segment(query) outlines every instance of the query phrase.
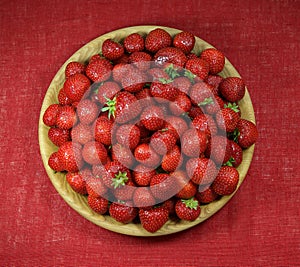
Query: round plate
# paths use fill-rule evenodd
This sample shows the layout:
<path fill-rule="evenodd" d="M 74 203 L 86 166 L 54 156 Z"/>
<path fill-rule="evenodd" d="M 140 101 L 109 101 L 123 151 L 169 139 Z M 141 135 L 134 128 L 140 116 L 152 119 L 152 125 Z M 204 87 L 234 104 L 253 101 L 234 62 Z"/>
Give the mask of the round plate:
<path fill-rule="evenodd" d="M 63 199 L 75 210 L 84 217 L 95 224 L 112 231 L 128 235 L 141 236 L 155 236 L 171 234 L 190 228 L 202 222 L 210 217 L 218 211 L 229 201 L 236 191 L 232 194 L 228 196 L 224 196 L 220 199 L 206 205 L 201 205 L 201 213 L 198 219 L 192 222 L 184 221 L 183 220 L 176 222 L 169 220 L 161 229 L 154 233 L 150 233 L 143 229 L 140 224 L 123 224 L 116 221 L 108 215 L 100 215 L 91 210 L 87 203 L 87 198 L 73 191 L 66 180 L 64 173 L 55 173 L 48 165 L 48 159 L 51 154 L 59 148 L 52 144 L 48 137 L 48 131 L 49 127 L 45 126 L 42 119 L 45 111 L 50 104 L 58 103 L 57 95 L 59 90 L 61 89 L 65 80 L 64 70 L 67 64 L 71 61 L 87 62 L 91 56 L 100 52 L 103 41 L 110 38 L 116 41 L 120 41 L 130 34 L 136 32 L 144 36 L 152 30 L 159 27 L 167 31 L 173 36 L 182 30 L 172 28 L 159 26 L 134 26 L 113 31 L 103 35 L 86 44 L 69 58 L 61 67 L 53 79 L 46 93 L 41 109 L 39 123 L 39 140 L 41 156 L 47 173 L 54 186 Z M 254 144 L 251 147 L 243 151 L 243 160 L 241 164 L 237 169 L 240 175 L 240 178 L 237 190 L 243 181 L 246 175 L 251 162 L 254 150 Z M 255 123 L 255 116 L 250 96 L 246 88 L 245 96 L 239 103 L 242 115 L 242 117 Z M 240 75 L 226 57 L 225 66 L 220 75 L 224 77 L 234 76 L 239 78 Z M 193 52 L 197 53 L 213 46 L 196 36 L 196 42 Z"/>

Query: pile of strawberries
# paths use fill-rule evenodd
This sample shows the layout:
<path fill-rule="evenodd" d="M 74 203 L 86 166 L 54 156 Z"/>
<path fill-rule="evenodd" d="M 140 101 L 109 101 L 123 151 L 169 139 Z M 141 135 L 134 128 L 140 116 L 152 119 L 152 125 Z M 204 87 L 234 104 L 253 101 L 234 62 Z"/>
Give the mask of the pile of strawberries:
<path fill-rule="evenodd" d="M 87 202 L 91 209 L 100 214 L 106 214 L 123 223 L 139 223 L 149 232 L 157 232 L 169 219 L 194 221 L 201 213 L 200 205 L 204 205 L 234 192 L 239 182 L 239 173 L 236 168 L 242 162 L 243 150 L 249 147 L 256 142 L 258 134 L 255 124 L 242 118 L 238 103 L 245 95 L 245 86 L 243 80 L 238 77 L 223 78 L 218 74 L 224 69 L 225 57 L 219 50 L 212 48 L 206 49 L 198 55 L 192 52 L 195 44 L 195 38 L 190 32 L 181 32 L 173 37 L 164 29 L 156 28 L 144 36 L 137 33 L 130 34 L 120 43 L 110 39 L 105 40 L 99 50 L 101 54 L 93 55 L 88 62 L 70 62 L 65 68 L 65 81 L 58 94 L 58 103 L 50 105 L 43 115 L 43 123 L 50 127 L 48 133 L 49 138 L 59 149 L 50 155 L 48 164 L 56 172 L 65 172 L 67 181 L 75 192 L 87 196 Z"/>

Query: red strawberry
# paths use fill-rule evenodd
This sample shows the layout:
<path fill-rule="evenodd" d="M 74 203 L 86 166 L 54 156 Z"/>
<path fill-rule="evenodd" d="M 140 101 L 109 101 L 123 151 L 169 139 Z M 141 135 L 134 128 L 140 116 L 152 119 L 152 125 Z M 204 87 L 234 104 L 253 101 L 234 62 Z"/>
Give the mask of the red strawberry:
<path fill-rule="evenodd" d="M 145 43 L 144 39 L 140 34 L 136 33 L 133 33 L 125 37 L 123 44 L 125 49 L 128 53 L 138 52 L 139 51 L 143 51 L 144 49 Z"/>
<path fill-rule="evenodd" d="M 170 34 L 166 31 L 162 29 L 158 28 L 149 32 L 145 40 L 145 48 L 150 52 L 154 53 L 163 48 L 171 46 L 172 42 L 172 38 Z"/>
<path fill-rule="evenodd" d="M 184 53 L 179 49 L 175 47 L 165 47 L 159 50 L 158 50 L 154 56 L 154 60 L 156 64 L 164 66 L 167 63 L 171 63 L 175 65 L 177 67 L 184 67 L 184 66 L 187 61 L 187 59 Z"/>
<path fill-rule="evenodd" d="M 156 204 L 155 199 L 150 190 L 148 187 L 137 187 L 134 192 L 133 195 L 133 201 L 135 206 L 138 207 L 147 207 L 147 208 L 151 207 Z"/>
<path fill-rule="evenodd" d="M 113 66 L 110 61 L 104 58 L 99 58 L 101 59 L 91 61 L 87 66 L 86 69 L 86 76 L 94 82 L 102 82 L 107 80 L 110 78 L 113 67 Z"/>
<path fill-rule="evenodd" d="M 168 221 L 168 217 L 169 213 L 168 209 L 164 207 L 153 207 L 149 209 L 140 209 L 139 212 L 139 217 L 143 228 L 148 231 L 148 232 L 153 233 L 157 231 Z"/>
<path fill-rule="evenodd" d="M 112 128 L 113 124 L 107 117 L 101 116 L 96 120 L 96 122 L 94 128 L 94 130 L 95 140 L 102 143 L 103 144 L 108 146 L 111 145 L 112 141 Z"/>
<path fill-rule="evenodd" d="M 66 79 L 70 77 L 70 76 L 75 74 L 78 73 L 84 74 L 86 66 L 85 65 L 81 63 L 76 61 L 73 61 L 68 63 L 65 69 L 65 75 Z"/>
<path fill-rule="evenodd" d="M 186 54 L 190 53 L 194 47 L 195 43 L 195 37 L 192 33 L 183 31 L 175 35 L 175 36 L 173 39 L 173 46 L 178 48 L 180 49 Z"/>
<path fill-rule="evenodd" d="M 79 119 L 81 123 L 85 124 L 89 124 L 95 121 L 99 114 L 98 106 L 95 103 L 88 99 L 83 99 L 78 103 L 76 111 Z"/>
<path fill-rule="evenodd" d="M 97 213 L 101 214 L 105 214 L 108 210 L 109 206 L 109 204 L 108 200 L 100 196 L 101 197 L 94 197 L 90 195 L 89 195 L 87 199 L 89 205 L 91 209 Z"/>
<path fill-rule="evenodd" d="M 118 143 L 115 144 L 114 143 L 111 150 L 111 154 L 112 160 L 120 162 L 120 163 L 130 169 L 135 162 L 135 160 L 131 151 L 127 146 L 124 146 Z"/>
<path fill-rule="evenodd" d="M 236 129 L 239 118 L 240 120 L 238 113 L 233 110 L 234 109 L 228 108 L 223 108 L 219 110 L 216 115 L 216 119 L 217 125 L 219 129 L 228 132 L 232 132 Z"/>
<path fill-rule="evenodd" d="M 120 123 L 124 123 L 129 121 L 133 119 L 139 115 L 141 111 L 141 107 L 138 102 L 136 97 L 132 94 L 128 92 L 124 91 L 120 91 L 122 92 L 117 93 L 113 99 L 106 102 L 106 107 L 102 108 L 102 111 L 108 111 L 108 115 L 109 119 L 112 115 L 114 117 L 116 122 Z"/>
<path fill-rule="evenodd" d="M 136 217 L 138 214 L 138 208 L 134 207 L 119 203 L 114 202 L 110 204 L 109 211 L 110 216 L 116 220 L 116 221 L 127 224 L 128 223 L 132 222 Z"/>
<path fill-rule="evenodd" d="M 175 177 L 176 181 L 176 182 L 178 185 L 178 190 L 180 190 L 176 193 L 176 197 L 184 199 L 188 199 L 194 196 L 196 196 L 195 195 L 197 191 L 197 185 L 192 182 L 188 177 L 185 171 L 180 170 L 174 171 L 176 172 L 171 173 L 171 176 Z"/>
<path fill-rule="evenodd" d="M 43 115 L 43 121 L 45 125 L 51 127 L 56 125 L 57 117 L 58 114 L 60 110 L 61 106 L 58 104 L 51 104 L 45 111 Z"/>
<path fill-rule="evenodd" d="M 209 74 L 206 80 L 205 81 L 210 85 L 213 87 L 213 91 L 214 95 L 219 95 L 219 85 L 223 80 L 224 78 L 222 76 L 218 75 Z"/>
<path fill-rule="evenodd" d="M 150 168 L 145 166 L 141 164 L 140 164 L 136 166 L 133 171 L 133 178 L 135 182 L 138 186 L 148 186 L 150 183 L 151 179 L 156 173 L 155 169 Z"/>
<path fill-rule="evenodd" d="M 82 144 L 84 144 L 92 140 L 94 136 L 93 135 L 91 126 L 79 123 L 74 127 L 71 130 L 71 135 L 72 141 Z"/>
<path fill-rule="evenodd" d="M 102 47 L 102 52 L 103 56 L 110 60 L 115 60 L 123 56 L 124 52 L 124 49 L 122 45 L 110 39 L 107 39 L 103 42 Z"/>
<path fill-rule="evenodd" d="M 52 143 L 56 145 L 56 146 L 60 146 L 64 143 L 68 141 L 70 141 L 70 131 L 65 129 L 56 128 L 52 127 L 53 128 L 50 128 L 48 132 L 48 136 Z"/>
<path fill-rule="evenodd" d="M 227 77 L 220 83 L 219 88 L 221 95 L 227 100 L 231 102 L 237 102 L 243 98 L 245 94 L 245 85 L 242 79 L 238 77 Z"/>
<path fill-rule="evenodd" d="M 213 135 L 209 141 L 207 148 L 205 152 L 205 156 L 212 159 L 218 164 L 223 164 L 227 162 L 230 158 L 232 154 L 232 150 L 229 141 L 226 136 L 216 135 L 214 137 Z"/>
<path fill-rule="evenodd" d="M 72 104 L 72 100 L 66 95 L 65 89 L 63 86 L 59 91 L 58 96 L 58 100 L 61 105 L 70 105 Z"/>
<path fill-rule="evenodd" d="M 141 70 L 137 68 L 133 68 L 129 70 L 131 71 L 126 72 L 128 73 L 122 77 L 121 80 L 122 87 L 127 91 L 131 93 L 135 93 L 142 90 L 144 86 L 148 79 L 144 72 Z M 141 63 L 143 62 L 138 62 Z"/>
<path fill-rule="evenodd" d="M 151 137 L 150 140 L 150 144 L 154 151 L 159 154 L 162 155 L 163 155 L 170 151 L 174 147 L 176 143 L 176 139 L 172 132 L 167 130 L 168 129 L 162 129 L 164 130 L 159 130 L 154 133 Z"/>
<path fill-rule="evenodd" d="M 184 154 L 189 157 L 199 157 L 206 150 L 208 142 L 208 136 L 205 132 L 197 130 L 198 129 L 192 128 L 186 131 L 183 135 L 181 139 L 181 149 Z"/>
<path fill-rule="evenodd" d="M 217 173 L 217 171 L 215 163 L 211 160 L 207 158 L 192 158 L 187 161 L 186 166 L 187 173 L 188 175 L 194 183 L 199 185 L 202 184 L 208 184 L 212 182 L 215 178 Z"/>
<path fill-rule="evenodd" d="M 189 112 L 189 109 L 190 111 L 192 105 L 189 97 L 184 93 L 179 93 L 175 100 L 174 101 L 169 103 L 169 108 L 173 115 L 174 114 L 175 116 L 179 116 L 185 113 Z"/>
<path fill-rule="evenodd" d="M 62 106 L 59 111 L 57 115 L 56 124 L 59 128 L 67 130 L 72 128 L 77 122 L 77 118 L 76 113 L 73 107 L 69 106 Z"/>
<path fill-rule="evenodd" d="M 199 190 L 196 195 L 197 200 L 201 203 L 203 204 L 207 204 L 215 200 L 218 196 L 210 187 L 205 186 L 203 190 L 202 188 L 200 192 Z M 200 191 L 200 188 L 199 189 Z"/>
<path fill-rule="evenodd" d="M 85 179 L 84 179 L 83 175 L 79 172 L 68 172 L 66 175 L 66 179 L 69 184 L 74 191 L 80 194 L 84 194 L 83 195 L 87 194 L 86 185 Z"/>
<path fill-rule="evenodd" d="M 196 75 L 200 80 L 204 80 L 207 78 L 209 71 L 209 64 L 204 60 L 200 58 L 194 58 L 186 61 L 185 68 L 187 70 Z"/>
<path fill-rule="evenodd" d="M 133 124 L 122 124 L 124 125 L 120 125 L 116 130 L 116 141 L 131 150 L 135 149 L 135 147 L 139 144 L 140 138 L 140 128 Z"/>
<path fill-rule="evenodd" d="M 97 92 L 98 100 L 101 104 L 105 104 L 107 101 L 107 99 L 112 99 L 121 89 L 121 88 L 118 83 L 110 81 L 107 81 L 103 83 L 98 87 L 98 94 Z"/>
<path fill-rule="evenodd" d="M 243 151 L 241 147 L 235 142 L 231 140 L 229 140 L 229 142 L 231 146 L 231 152 L 232 150 L 231 157 L 231 165 L 234 167 L 238 167 L 241 163 L 243 159 Z"/>
<path fill-rule="evenodd" d="M 220 51 L 216 49 L 212 48 L 209 48 L 201 52 L 200 58 L 208 62 L 209 64 L 209 72 L 212 74 L 216 74 L 222 71 L 224 67 L 225 63 L 225 58 L 224 54 Z"/>
<path fill-rule="evenodd" d="M 165 156 L 164 154 L 162 161 L 161 166 L 164 171 L 168 172 L 172 172 L 181 167 L 182 162 L 182 158 L 181 154 L 180 149 L 176 144 Z"/>
<path fill-rule="evenodd" d="M 254 144 L 257 140 L 258 136 L 258 131 L 256 125 L 252 122 L 248 120 L 244 119 L 240 119 L 237 125 L 238 134 L 237 141 L 239 145 L 243 148 L 247 148 Z"/>
<path fill-rule="evenodd" d="M 199 115 L 193 119 L 192 124 L 195 128 L 199 130 L 204 132 L 210 137 L 216 134 L 217 132 L 217 127 L 215 121 L 212 117 L 212 116 L 204 114 Z"/>
<path fill-rule="evenodd" d="M 179 218 L 183 220 L 192 221 L 196 220 L 199 216 L 201 212 L 200 206 L 198 200 L 195 198 L 193 197 L 189 199 L 178 199 L 175 205 L 175 210 L 176 214 Z"/>
<path fill-rule="evenodd" d="M 161 103 L 164 102 L 174 101 L 178 95 L 178 90 L 173 86 L 171 82 L 173 80 L 168 80 L 160 79 L 160 81 L 158 82 L 152 82 L 150 88 L 151 95 L 154 97 L 156 101 Z"/>
<path fill-rule="evenodd" d="M 57 154 L 58 157 L 65 171 L 74 172 L 80 170 L 83 165 L 83 160 L 81 154 L 81 145 L 77 143 L 70 141 L 68 141 L 59 147 Z"/>
<path fill-rule="evenodd" d="M 219 195 L 229 195 L 233 193 L 237 187 L 239 180 L 239 174 L 237 170 L 233 167 L 227 166 L 222 166 L 219 171 L 219 172 L 214 181 L 212 185 L 212 187 L 213 191 Z"/>
<path fill-rule="evenodd" d="M 178 77 L 174 78 L 173 83 L 172 81 L 172 86 L 176 88 L 179 92 L 184 92 L 182 93 L 188 94 L 189 92 L 189 90 L 191 86 L 191 81 L 186 77 L 180 76 L 182 77 Z"/>
<path fill-rule="evenodd" d="M 85 161 L 86 162 L 92 165 L 100 164 L 100 161 L 103 165 L 104 164 L 107 162 L 107 151 L 103 144 L 97 141 L 91 141 L 87 143 L 86 143 L 83 148 L 82 151 L 82 156 Z"/>
<path fill-rule="evenodd" d="M 149 54 L 145 52 L 140 52 L 141 51 L 137 52 L 133 52 L 129 57 L 129 63 L 132 63 L 134 66 L 143 71 L 145 71 L 149 69 L 151 65 L 152 56 Z M 145 79 L 144 83 L 146 81 Z"/>
<path fill-rule="evenodd" d="M 174 137 L 178 140 L 188 128 L 188 125 L 184 118 L 175 116 L 169 116 L 165 118 L 165 122 L 163 128 L 164 129 L 168 129 L 168 131 L 171 131 Z"/>
<path fill-rule="evenodd" d="M 80 101 L 84 95 L 88 90 L 91 84 L 89 79 L 84 75 L 80 73 L 76 73 L 68 78 L 64 83 L 64 85 L 63 85 L 66 96 L 73 102 Z"/>
<path fill-rule="evenodd" d="M 57 152 L 53 152 L 49 157 L 48 162 L 49 167 L 56 172 L 60 172 L 64 170 L 64 168 L 61 163 L 58 156 Z"/>
<path fill-rule="evenodd" d="M 142 123 L 148 130 L 152 131 L 161 130 L 164 124 L 164 113 L 162 109 L 160 107 L 156 106 L 150 106 L 146 108 L 145 108 L 142 114 L 141 115 L 141 119 L 140 119 Z"/>
<path fill-rule="evenodd" d="M 144 143 L 137 146 L 134 151 L 134 155 L 136 159 L 136 160 L 145 165 L 148 167 L 156 168 L 160 163 L 160 158 L 158 154 L 151 148 L 149 144 L 145 143 Z"/>
<path fill-rule="evenodd" d="M 96 198 L 99 197 L 104 197 L 107 191 L 108 190 L 103 181 L 102 177 L 96 177 L 92 176 L 87 179 L 86 180 L 86 188 L 88 195 L 89 195 Z"/>

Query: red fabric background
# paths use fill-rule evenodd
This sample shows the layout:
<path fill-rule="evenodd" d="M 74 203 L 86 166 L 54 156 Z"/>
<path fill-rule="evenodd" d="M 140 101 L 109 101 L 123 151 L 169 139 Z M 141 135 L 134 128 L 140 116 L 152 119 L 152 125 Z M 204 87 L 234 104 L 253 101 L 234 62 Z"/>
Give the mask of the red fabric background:
<path fill-rule="evenodd" d="M 300 226 L 299 201 L 300 177 L 299 173 L 300 159 L 299 151 L 300 139 L 299 121 L 300 117 L 300 99 L 299 73 L 300 44 L 299 1 L 236 0 L 232 1 L 97 1 L 7 1 L 1 0 L 0 5 L 0 68 L 1 72 L 0 85 L 1 142 L 0 165 L 1 174 L 0 185 L 1 190 L 0 221 L 0 266 L 194 266 L 300 266 Z M 87 221 L 68 206 L 55 190 L 45 172 L 39 152 L 38 135 L 38 118 L 44 95 L 53 77 L 65 60 L 84 44 L 102 34 L 123 27 L 147 24 L 163 25 L 189 31 L 220 49 L 236 67 L 246 82 L 252 98 L 260 134 L 253 160 L 247 177 L 235 196 L 222 210 L 205 222 L 189 230 L 169 236 L 154 238 L 140 238 L 122 235 L 105 230 Z"/>

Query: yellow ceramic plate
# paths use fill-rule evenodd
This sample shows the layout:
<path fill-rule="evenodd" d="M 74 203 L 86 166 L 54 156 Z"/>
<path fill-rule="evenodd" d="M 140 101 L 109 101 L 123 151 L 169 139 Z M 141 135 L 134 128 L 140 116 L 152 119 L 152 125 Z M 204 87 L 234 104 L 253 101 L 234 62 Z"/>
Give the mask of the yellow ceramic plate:
<path fill-rule="evenodd" d="M 207 205 L 201 206 L 201 214 L 199 218 L 192 222 L 182 221 L 177 222 L 169 221 L 158 231 L 152 234 L 143 229 L 140 224 L 123 224 L 116 221 L 109 216 L 100 215 L 92 211 L 88 206 L 86 197 L 78 194 L 73 191 L 67 182 L 63 173 L 54 173 L 52 169 L 48 166 L 48 158 L 57 148 L 48 138 L 48 131 L 49 127 L 45 126 L 42 119 L 44 113 L 49 104 L 58 103 L 57 97 L 59 89 L 62 88 L 65 78 L 64 71 L 67 64 L 71 61 L 87 62 L 91 56 L 100 52 L 103 41 L 110 38 L 116 41 L 120 41 L 130 34 L 136 32 L 145 35 L 155 28 L 163 28 L 173 36 L 182 30 L 159 26 L 134 26 L 113 31 L 103 35 L 95 39 L 84 46 L 71 56 L 62 66 L 53 79 L 46 93 L 41 109 L 39 123 L 39 140 L 41 156 L 47 173 L 51 181 L 58 192 L 67 203 L 81 215 L 90 221 L 106 229 L 116 232 L 128 235 L 141 236 L 151 236 L 166 235 L 184 230 L 194 226 L 204 221 L 221 209 L 230 199 L 234 194 L 224 197 Z M 251 162 L 254 149 L 254 145 L 243 152 L 243 161 L 238 168 L 240 178 L 237 190 L 243 181 L 246 175 Z M 253 106 L 247 89 L 245 96 L 239 103 L 243 118 L 255 122 L 255 118 Z M 223 77 L 233 76 L 240 77 L 240 75 L 231 63 L 226 58 L 224 70 L 220 73 Z M 193 51 L 197 53 L 213 46 L 196 36 L 196 43 Z"/>

